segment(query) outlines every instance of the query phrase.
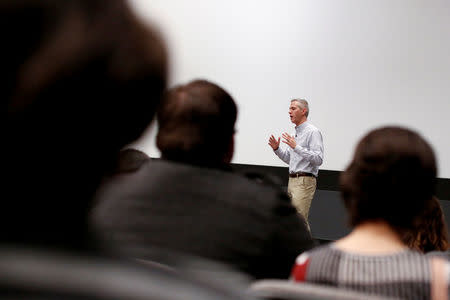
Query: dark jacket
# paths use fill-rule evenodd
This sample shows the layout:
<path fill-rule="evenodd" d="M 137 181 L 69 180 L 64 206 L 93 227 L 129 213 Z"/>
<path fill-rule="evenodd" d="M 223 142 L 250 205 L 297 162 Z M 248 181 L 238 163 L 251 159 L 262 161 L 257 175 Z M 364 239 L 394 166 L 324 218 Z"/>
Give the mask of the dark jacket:
<path fill-rule="evenodd" d="M 219 261 L 235 267 L 257 279 L 262 278 L 287 278 L 298 254 L 313 247 L 313 242 L 303 219 L 296 211 L 285 192 L 280 187 L 261 177 L 258 180 L 228 171 L 160 160 L 154 160 L 147 163 L 134 173 L 117 176 L 100 189 L 97 199 L 98 203 L 93 211 L 92 220 L 95 230 L 103 240 L 116 248 L 129 253 L 138 253 L 139 258 L 146 259 L 145 250 L 155 246 L 179 251 Z"/>

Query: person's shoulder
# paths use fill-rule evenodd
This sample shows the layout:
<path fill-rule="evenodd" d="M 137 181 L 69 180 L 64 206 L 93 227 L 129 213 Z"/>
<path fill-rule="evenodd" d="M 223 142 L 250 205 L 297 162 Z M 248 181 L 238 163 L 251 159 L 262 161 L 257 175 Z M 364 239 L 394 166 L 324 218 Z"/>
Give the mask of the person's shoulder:
<path fill-rule="evenodd" d="M 296 281 L 306 281 L 306 276 L 311 260 L 317 258 L 321 259 L 327 256 L 332 252 L 333 252 L 333 248 L 328 245 L 322 245 L 308 251 L 306 251 L 297 256 L 291 274 L 291 280 Z"/>
<path fill-rule="evenodd" d="M 118 194 L 125 194 L 150 185 L 147 183 L 152 183 L 153 179 L 166 173 L 173 174 L 177 173 L 176 167 L 167 162 L 160 159 L 149 158 L 137 169 L 131 172 L 122 172 L 113 174 L 113 175 L 104 177 L 99 187 L 96 192 L 96 199 L 105 198 L 109 198 L 116 199 Z"/>
<path fill-rule="evenodd" d="M 267 192 L 271 191 L 277 194 L 283 194 L 283 187 L 288 183 L 284 184 L 280 178 L 276 176 L 271 174 L 258 171 L 248 170 L 237 170 L 233 169 L 233 174 L 238 177 L 239 177 L 242 182 L 259 190 Z"/>
<path fill-rule="evenodd" d="M 234 171 L 234 173 L 238 175 L 255 184 L 272 187 L 274 188 L 278 188 L 282 185 L 282 181 L 277 177 L 270 174 L 260 172 L 252 171 Z"/>
<path fill-rule="evenodd" d="M 314 248 L 302 253 L 297 257 L 296 262 L 297 263 L 301 264 L 305 262 L 306 260 L 310 261 L 311 260 L 322 261 L 327 258 L 329 259 L 332 257 L 338 258 L 342 256 L 343 252 L 335 248 L 332 242 L 326 244 L 324 244 L 314 247 Z"/>
<path fill-rule="evenodd" d="M 160 158 L 155 158 L 148 162 L 147 162 L 142 170 L 138 170 L 143 175 L 154 177 L 156 180 L 162 174 L 166 174 L 166 176 L 172 176 L 183 177 L 189 176 L 195 174 L 207 173 L 209 172 L 208 168 L 202 168 L 192 164 L 171 160 Z"/>
<path fill-rule="evenodd" d="M 249 169 L 245 170 L 233 168 L 231 173 L 233 177 L 230 181 L 232 185 L 240 187 L 239 192 L 240 195 L 244 194 L 248 197 L 251 197 L 254 201 L 258 201 L 259 205 L 266 205 L 269 210 L 278 212 L 278 210 L 274 210 L 274 207 L 281 207 L 292 208 L 286 206 L 292 206 L 294 213 L 296 212 L 292 205 L 286 191 L 287 187 L 287 183 L 285 183 L 278 177 L 269 173 L 266 173 Z"/>
<path fill-rule="evenodd" d="M 431 251 L 426 253 L 425 255 L 428 257 L 438 257 L 446 259 L 450 261 L 450 250 L 441 251 L 435 250 L 436 251 Z"/>
<path fill-rule="evenodd" d="M 313 132 L 319 132 L 319 133 L 321 132 L 319 128 L 313 124 L 308 121 L 306 124 L 308 125 L 306 126 L 308 131 Z"/>
<path fill-rule="evenodd" d="M 331 253 L 336 252 L 332 242 L 324 244 L 323 244 L 316 247 L 306 252 L 303 253 L 305 253 L 309 256 L 307 257 L 313 257 L 317 255 L 321 255 L 325 254 L 327 255 Z"/>

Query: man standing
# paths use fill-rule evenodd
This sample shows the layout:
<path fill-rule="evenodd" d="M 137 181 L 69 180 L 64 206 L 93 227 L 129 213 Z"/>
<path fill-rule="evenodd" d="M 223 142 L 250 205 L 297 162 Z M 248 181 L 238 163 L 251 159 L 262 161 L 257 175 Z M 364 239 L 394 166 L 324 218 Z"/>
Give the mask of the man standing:
<path fill-rule="evenodd" d="M 280 159 L 289 164 L 289 172 L 288 193 L 292 201 L 298 212 L 304 216 L 305 220 L 308 220 L 308 215 L 311 203 L 316 189 L 318 170 L 323 161 L 323 142 L 321 133 L 316 127 L 307 121 L 309 110 L 308 102 L 303 99 L 292 99 L 289 109 L 289 115 L 292 123 L 296 124 L 295 131 L 295 136 L 291 136 L 287 133 L 282 133 L 283 142 L 289 146 L 287 149 L 280 148 L 280 136 L 277 140 L 272 134 L 269 139 L 269 144 Z"/>

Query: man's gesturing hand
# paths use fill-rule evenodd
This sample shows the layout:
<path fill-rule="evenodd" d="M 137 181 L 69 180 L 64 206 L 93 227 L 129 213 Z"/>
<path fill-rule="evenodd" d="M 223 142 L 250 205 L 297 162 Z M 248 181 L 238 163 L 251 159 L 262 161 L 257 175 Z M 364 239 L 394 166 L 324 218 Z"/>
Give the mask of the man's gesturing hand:
<path fill-rule="evenodd" d="M 283 143 L 287 144 L 288 145 L 293 149 L 295 148 L 297 144 L 294 137 L 289 135 L 288 133 L 283 133 L 282 135 L 283 139 Z"/>
<path fill-rule="evenodd" d="M 280 138 L 276 139 L 272 134 L 269 139 L 269 143 L 268 143 L 273 150 L 277 150 L 279 146 L 280 142 Z"/>

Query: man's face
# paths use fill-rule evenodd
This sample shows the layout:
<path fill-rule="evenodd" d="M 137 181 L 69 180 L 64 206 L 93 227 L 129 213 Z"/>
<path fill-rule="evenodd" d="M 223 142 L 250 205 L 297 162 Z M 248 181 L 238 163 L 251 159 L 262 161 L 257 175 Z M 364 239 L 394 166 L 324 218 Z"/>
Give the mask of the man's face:
<path fill-rule="evenodd" d="M 300 124 L 305 114 L 306 109 L 301 109 L 296 101 L 292 101 L 289 108 L 289 114 L 291 122 L 297 125 Z"/>

